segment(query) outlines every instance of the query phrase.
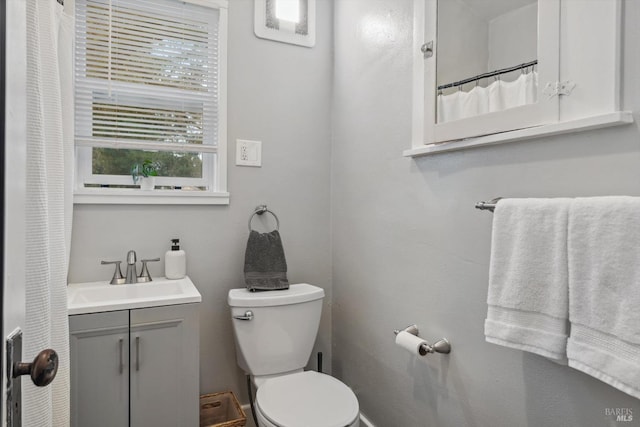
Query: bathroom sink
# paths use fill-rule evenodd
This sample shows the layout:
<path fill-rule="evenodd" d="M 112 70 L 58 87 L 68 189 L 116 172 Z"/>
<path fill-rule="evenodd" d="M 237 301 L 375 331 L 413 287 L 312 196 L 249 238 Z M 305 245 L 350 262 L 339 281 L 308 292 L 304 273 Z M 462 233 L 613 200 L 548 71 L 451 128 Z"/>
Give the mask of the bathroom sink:
<path fill-rule="evenodd" d="M 171 280 L 164 278 L 158 278 L 146 283 L 119 285 L 110 285 L 107 281 L 69 284 L 67 289 L 68 315 L 111 311 L 149 307 L 201 302 L 201 295 L 189 277 L 177 280 Z"/>

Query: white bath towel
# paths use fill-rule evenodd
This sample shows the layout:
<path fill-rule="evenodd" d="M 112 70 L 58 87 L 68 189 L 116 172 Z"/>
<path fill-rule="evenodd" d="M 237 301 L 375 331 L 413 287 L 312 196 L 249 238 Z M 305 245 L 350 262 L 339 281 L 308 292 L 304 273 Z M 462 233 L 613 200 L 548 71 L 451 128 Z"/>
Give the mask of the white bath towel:
<path fill-rule="evenodd" d="M 567 222 L 570 199 L 507 199 L 499 201 L 494 212 L 488 298 L 488 312 L 485 324 L 485 335 L 488 342 L 535 353 L 560 362 L 566 361 L 568 296 L 567 257 Z"/>
<path fill-rule="evenodd" d="M 571 335 L 568 342 L 567 353 L 570 366 L 593 376 L 635 397 L 640 399 L 640 198 L 621 197 L 577 198 L 570 208 L 568 246 Z"/>

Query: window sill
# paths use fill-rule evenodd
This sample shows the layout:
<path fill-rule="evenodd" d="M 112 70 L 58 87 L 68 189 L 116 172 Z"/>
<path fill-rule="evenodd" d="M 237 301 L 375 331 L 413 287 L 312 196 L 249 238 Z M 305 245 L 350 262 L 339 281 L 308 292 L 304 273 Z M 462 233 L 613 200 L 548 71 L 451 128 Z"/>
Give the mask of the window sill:
<path fill-rule="evenodd" d="M 629 111 L 619 111 L 575 120 L 529 128 L 472 138 L 461 140 L 418 146 L 404 151 L 402 156 L 409 157 L 417 157 L 484 146 L 506 143 L 548 136 L 552 136 L 615 126 L 633 123 L 633 114 Z"/>
<path fill-rule="evenodd" d="M 74 193 L 74 204 L 102 204 L 155 205 L 228 205 L 230 196 L 229 193 L 223 192 L 215 193 L 202 191 L 202 192 L 167 190 L 151 190 L 147 191 L 143 190 L 135 189 L 128 190 L 124 189 L 110 190 L 106 189 L 98 189 L 94 190 L 86 189 L 78 190 Z"/>

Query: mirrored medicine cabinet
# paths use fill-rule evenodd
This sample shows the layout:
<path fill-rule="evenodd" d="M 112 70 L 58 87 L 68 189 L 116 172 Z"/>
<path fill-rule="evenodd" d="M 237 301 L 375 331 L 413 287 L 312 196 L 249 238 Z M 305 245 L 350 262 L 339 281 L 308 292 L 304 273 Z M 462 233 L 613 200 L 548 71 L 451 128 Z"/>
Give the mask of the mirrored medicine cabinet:
<path fill-rule="evenodd" d="M 629 123 L 633 121 L 631 112 L 620 111 L 620 50 L 622 2 L 616 0 L 414 0 L 414 39 L 412 147 L 404 152 L 405 156 L 417 156 L 543 136 Z"/>

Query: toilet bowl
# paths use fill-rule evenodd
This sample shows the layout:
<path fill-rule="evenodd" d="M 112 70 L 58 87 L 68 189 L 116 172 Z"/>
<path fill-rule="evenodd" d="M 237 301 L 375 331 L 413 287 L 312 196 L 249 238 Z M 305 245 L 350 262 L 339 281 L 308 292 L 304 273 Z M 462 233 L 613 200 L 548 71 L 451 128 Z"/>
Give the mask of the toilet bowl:
<path fill-rule="evenodd" d="M 256 413 L 260 427 L 359 427 L 359 407 L 357 399 L 353 392 L 344 384 L 331 376 L 313 371 L 308 371 L 275 378 L 266 381 L 258 388 L 256 400 Z"/>
<path fill-rule="evenodd" d="M 244 288 L 230 290 L 228 296 L 235 338 L 238 365 L 251 376 L 257 388 L 254 408 L 259 427 L 359 427 L 359 406 L 356 396 L 350 388 L 337 379 L 322 373 L 303 370 L 309 359 L 319 326 L 324 292 L 322 288 L 307 284 L 294 284 L 287 290 L 251 292 Z"/>

